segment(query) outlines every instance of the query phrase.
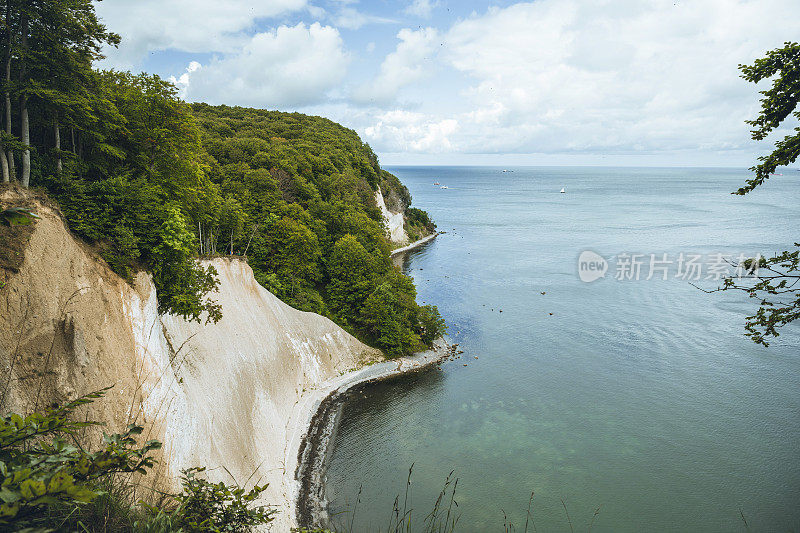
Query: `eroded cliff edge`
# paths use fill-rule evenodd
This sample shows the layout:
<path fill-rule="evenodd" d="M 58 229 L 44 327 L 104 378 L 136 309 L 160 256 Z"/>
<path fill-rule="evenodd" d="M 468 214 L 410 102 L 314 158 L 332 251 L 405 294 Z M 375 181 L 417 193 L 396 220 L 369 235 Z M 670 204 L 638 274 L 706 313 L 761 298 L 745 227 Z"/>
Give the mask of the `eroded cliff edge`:
<path fill-rule="evenodd" d="M 148 275 L 140 272 L 132 285 L 115 274 L 89 248 L 71 236 L 57 210 L 43 200 L 10 188 L 1 193 L 4 204 L 32 206 L 41 217 L 27 235 L 22 262 L 0 274 L 0 362 L 3 378 L 0 388 L 3 411 L 27 412 L 114 384 L 106 398 L 87 406 L 86 418 L 106 422 L 105 431 L 118 431 L 134 421 L 145 426 L 145 436 L 163 441 L 162 460 L 150 482 L 173 488 L 181 468 L 204 465 L 213 480 L 269 484 L 263 501 L 281 507 L 273 529 L 285 531 L 293 524 L 297 448 L 318 400 L 316 393 L 348 372 L 382 358 L 379 352 L 363 344 L 324 317 L 290 308 L 256 282 L 249 266 L 240 260 L 213 259 L 221 283 L 216 296 L 223 309 L 223 319 L 216 324 L 202 325 L 159 314 L 154 287 Z"/>

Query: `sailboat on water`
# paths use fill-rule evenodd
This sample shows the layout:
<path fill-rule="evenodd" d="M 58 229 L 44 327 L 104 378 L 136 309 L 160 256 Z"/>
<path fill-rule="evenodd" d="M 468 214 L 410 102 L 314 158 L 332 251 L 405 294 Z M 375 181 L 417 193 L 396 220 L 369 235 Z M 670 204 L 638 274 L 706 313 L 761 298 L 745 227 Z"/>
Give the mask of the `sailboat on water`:
<path fill-rule="evenodd" d="M 565 188 L 562 188 L 560 191 L 560 193 L 566 193 Z"/>

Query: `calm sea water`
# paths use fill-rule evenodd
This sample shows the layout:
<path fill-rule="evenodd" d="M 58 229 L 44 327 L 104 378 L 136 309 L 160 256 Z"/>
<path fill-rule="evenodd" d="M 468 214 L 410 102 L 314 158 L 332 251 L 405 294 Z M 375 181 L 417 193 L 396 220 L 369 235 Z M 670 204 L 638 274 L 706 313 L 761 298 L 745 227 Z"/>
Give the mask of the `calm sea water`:
<path fill-rule="evenodd" d="M 722 169 L 542 168 L 428 168 L 391 168 L 412 191 L 415 205 L 427 210 L 447 234 L 406 260 L 405 270 L 416 279 L 420 301 L 437 304 L 450 325 L 450 338 L 466 352 L 439 370 L 369 387 L 346 403 L 332 450 L 326 488 L 332 514 L 345 513 L 357 504 L 353 531 L 373 531 L 386 526 L 395 496 L 403 497 L 408 469 L 414 463 L 410 501 L 417 519 L 429 512 L 450 470 L 455 470 L 460 531 L 502 531 L 505 513 L 521 532 L 531 491 L 535 491 L 532 518 L 538 531 L 570 531 L 565 504 L 575 531 L 585 531 L 599 507 L 592 531 L 745 531 L 742 513 L 753 531 L 800 531 L 800 326 L 787 327 L 770 348 L 759 347 L 743 336 L 744 317 L 756 307 L 741 294 L 705 294 L 680 278 L 618 281 L 614 278 L 620 253 L 687 255 L 717 253 L 733 255 L 782 250 L 800 238 L 800 172 L 788 171 L 746 198 L 729 195 L 749 176 L 746 171 Z M 577 259 L 587 248 L 612 261 L 606 277 L 590 284 L 579 281 Z M 338 514 L 336 519 L 350 527 L 351 514 Z M 447 191 L 432 185 L 435 180 L 451 187 Z M 708 289 L 717 285 L 711 279 L 700 284 Z"/>

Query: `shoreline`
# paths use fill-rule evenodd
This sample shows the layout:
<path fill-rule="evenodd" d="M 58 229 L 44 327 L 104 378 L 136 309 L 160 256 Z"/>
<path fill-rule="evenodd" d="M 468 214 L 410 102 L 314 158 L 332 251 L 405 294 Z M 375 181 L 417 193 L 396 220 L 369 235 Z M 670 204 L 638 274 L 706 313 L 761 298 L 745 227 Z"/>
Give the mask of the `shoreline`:
<path fill-rule="evenodd" d="M 408 245 L 394 250 L 390 252 L 390 257 L 395 257 L 395 256 L 415 249 L 423 245 L 432 240 L 443 232 L 438 232 L 438 231 L 434 233 L 416 241 Z"/>
<path fill-rule="evenodd" d="M 426 369 L 448 357 L 451 349 L 443 338 L 435 340 L 432 349 L 396 359 L 379 362 L 342 375 L 312 392 L 299 409 L 306 419 L 305 430 L 298 440 L 290 439 L 287 448 L 287 454 L 294 452 L 293 457 L 287 457 L 286 474 L 293 473 L 295 486 L 289 507 L 292 513 L 291 519 L 295 526 L 308 528 L 319 527 L 326 517 L 326 503 L 324 497 L 324 478 L 329 452 L 328 447 L 335 435 L 340 409 L 347 392 L 354 387 Z"/>

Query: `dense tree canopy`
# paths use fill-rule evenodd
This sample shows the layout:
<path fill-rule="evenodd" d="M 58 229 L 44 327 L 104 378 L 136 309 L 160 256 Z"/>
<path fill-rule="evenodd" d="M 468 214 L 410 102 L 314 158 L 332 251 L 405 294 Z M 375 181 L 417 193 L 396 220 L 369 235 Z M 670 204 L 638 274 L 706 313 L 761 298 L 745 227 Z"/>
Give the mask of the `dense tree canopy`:
<path fill-rule="evenodd" d="M 298 308 L 325 314 L 353 332 L 394 354 L 405 353 L 432 341 L 423 322 L 436 309 L 421 308 L 413 301 L 416 294 L 412 281 L 395 270 L 389 259 L 390 246 L 374 194 L 379 187 L 386 195 L 398 198 L 403 209 L 412 201 L 409 193 L 396 177 L 381 169 L 376 156 L 355 132 L 326 119 L 299 114 L 192 103 L 192 112 L 204 132 L 203 144 L 212 158 L 209 174 L 233 214 L 227 218 L 220 216 L 200 228 L 207 241 L 206 252 L 226 250 L 246 255 L 260 282 Z M 427 233 L 435 227 L 423 210 L 413 210 L 408 228 Z M 397 302 L 391 319 L 377 324 L 372 314 L 378 302 Z M 440 323 L 436 335 L 444 329 Z"/>

